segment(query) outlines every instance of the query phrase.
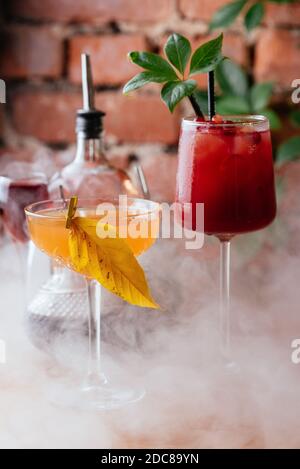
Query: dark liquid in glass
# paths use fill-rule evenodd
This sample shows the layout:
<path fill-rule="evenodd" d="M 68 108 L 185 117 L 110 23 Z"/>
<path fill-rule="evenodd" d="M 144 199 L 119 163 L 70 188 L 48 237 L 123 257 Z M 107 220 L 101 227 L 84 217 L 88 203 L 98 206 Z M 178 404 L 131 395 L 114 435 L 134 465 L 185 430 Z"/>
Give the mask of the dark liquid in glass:
<path fill-rule="evenodd" d="M 6 228 L 14 240 L 22 242 L 26 242 L 29 238 L 27 233 L 27 229 L 24 208 L 28 205 L 38 201 L 47 200 L 49 197 L 46 183 L 33 180 L 32 181 L 24 179 L 24 180 L 11 181 L 9 185 L 6 203 L 2 207 L 4 211 L 4 222 Z"/>

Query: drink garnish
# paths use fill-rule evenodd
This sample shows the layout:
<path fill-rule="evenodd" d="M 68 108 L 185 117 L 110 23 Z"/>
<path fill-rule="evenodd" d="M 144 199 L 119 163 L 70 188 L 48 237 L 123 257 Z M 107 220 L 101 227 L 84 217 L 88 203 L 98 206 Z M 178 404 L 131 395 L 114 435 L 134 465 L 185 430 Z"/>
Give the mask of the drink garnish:
<path fill-rule="evenodd" d="M 213 119 L 211 119 L 213 123 L 220 124 L 224 123 L 223 122 L 223 119 L 221 115 L 217 114 L 216 114 L 211 118 Z"/>
<path fill-rule="evenodd" d="M 71 226 L 72 220 L 76 212 L 78 197 L 76 196 L 72 196 L 69 203 L 68 208 L 66 223 L 66 227 L 68 230 Z"/>
<path fill-rule="evenodd" d="M 70 229 L 68 242 L 71 261 L 72 265 L 76 271 L 98 281 L 103 286 L 110 291 L 129 303 L 140 307 L 159 308 L 159 306 L 154 300 L 151 295 L 144 272 L 126 241 L 118 236 L 117 229 L 111 225 L 102 223 L 98 220 L 85 217 L 75 217 L 77 202 L 77 196 L 70 198 L 67 219 L 68 228 Z M 105 232 L 106 237 L 99 237 L 97 233 L 97 229 L 99 222 Z"/>
<path fill-rule="evenodd" d="M 209 73 L 213 71 L 224 58 L 222 54 L 223 33 L 218 37 L 203 44 L 195 50 L 193 54 L 190 43 L 186 37 L 176 33 L 174 33 L 169 36 L 164 48 L 166 59 L 157 54 L 150 52 L 143 52 L 135 51 L 129 52 L 128 56 L 130 61 L 144 69 L 145 70 L 134 77 L 124 86 L 123 93 L 126 94 L 150 83 L 158 83 L 163 84 L 161 92 L 161 97 L 172 113 L 178 104 L 183 98 L 188 97 L 197 116 L 204 118 L 204 115 L 201 109 L 201 92 L 198 88 L 197 83 L 192 77 L 200 73 Z M 211 102 L 210 100 L 211 118 L 214 114 L 213 79 L 212 72 L 210 77 Z M 189 71 L 186 73 L 186 68 L 190 61 Z"/>

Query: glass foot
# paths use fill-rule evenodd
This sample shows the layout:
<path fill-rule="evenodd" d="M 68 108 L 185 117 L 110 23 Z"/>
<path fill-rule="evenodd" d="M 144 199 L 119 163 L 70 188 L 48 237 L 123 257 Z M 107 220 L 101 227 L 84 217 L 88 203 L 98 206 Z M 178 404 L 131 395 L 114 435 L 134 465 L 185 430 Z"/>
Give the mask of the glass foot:
<path fill-rule="evenodd" d="M 229 360 L 224 362 L 224 368 L 226 373 L 231 374 L 236 374 L 240 373 L 240 368 L 237 362 L 236 362 L 232 360 Z"/>
<path fill-rule="evenodd" d="M 241 372 L 240 366 L 238 362 L 234 360 L 233 355 L 230 350 L 226 349 L 228 350 L 221 349 L 220 351 L 221 359 L 221 366 L 223 369 L 225 374 L 229 374 L 229 375 L 233 374 L 237 374 Z"/>
<path fill-rule="evenodd" d="M 56 385 L 51 389 L 49 390 L 48 395 L 50 402 L 57 406 L 89 411 L 103 411 L 117 409 L 136 402 L 142 399 L 145 394 L 145 390 L 142 388 L 132 388 L 124 386 L 112 386 L 109 382 L 101 385 L 86 385 L 78 389 L 67 385 Z"/>

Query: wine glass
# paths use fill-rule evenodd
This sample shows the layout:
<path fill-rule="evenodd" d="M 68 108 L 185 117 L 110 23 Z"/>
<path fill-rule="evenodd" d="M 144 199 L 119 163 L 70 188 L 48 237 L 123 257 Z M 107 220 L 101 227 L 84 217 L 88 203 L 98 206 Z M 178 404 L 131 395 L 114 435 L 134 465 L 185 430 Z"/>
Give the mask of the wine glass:
<path fill-rule="evenodd" d="M 177 201 L 181 204 L 190 203 L 192 207 L 191 214 L 184 220 L 188 227 L 197 230 L 196 207 L 198 203 L 204 203 L 204 232 L 209 235 L 215 235 L 220 241 L 220 326 L 222 350 L 228 364 L 233 364 L 230 335 L 230 241 L 236 235 L 258 230 L 264 228 L 274 220 L 276 213 L 276 206 L 271 138 L 268 119 L 264 116 L 252 115 L 228 116 L 213 121 L 190 118 L 183 119 L 179 147 L 179 160 L 177 176 Z"/>
<path fill-rule="evenodd" d="M 56 402 L 78 408 L 103 410 L 117 408 L 140 399 L 145 391 L 135 388 L 118 386 L 114 386 L 104 374 L 101 366 L 100 335 L 101 288 L 99 283 L 85 275 L 87 283 L 88 309 L 89 341 L 88 373 L 83 384 L 78 390 L 64 387 L 60 395 L 54 398 Z M 79 198 L 76 213 L 78 217 L 100 220 L 99 207 L 103 203 L 109 203 L 118 214 L 117 218 L 112 217 L 112 221 L 118 229 L 122 226 L 128 226 L 132 220 L 146 227 L 146 236 L 132 236 L 129 229 L 126 240 L 134 255 L 136 256 L 149 249 L 154 242 L 158 233 L 159 217 L 159 205 L 148 200 L 132 198 L 126 198 L 127 206 L 125 211 L 123 204 L 119 202 L 119 198 L 105 199 L 101 198 L 83 199 Z M 72 263 L 68 242 L 70 232 L 66 227 L 66 215 L 67 211 L 65 201 L 46 201 L 28 206 L 25 210 L 31 239 L 39 249 L 66 267 L 77 270 Z M 95 324 L 96 333 L 94 341 L 92 335 L 93 328 L 91 324 Z"/>
<path fill-rule="evenodd" d="M 43 173 L 32 170 L 25 166 L 23 167 L 18 167 L 17 176 L 10 173 L 0 177 L 0 206 L 3 211 L 3 221 L 6 230 L 14 244 L 19 259 L 21 275 L 22 274 L 25 285 L 28 279 L 28 244 L 29 238 L 24 209 L 28 205 L 48 198 L 47 178 Z"/>
<path fill-rule="evenodd" d="M 48 197 L 47 181 L 45 175 L 39 172 L 26 171 L 24 174 L 18 177 L 6 176 L 0 176 L 0 203 L 3 210 L 3 219 L 5 227 L 13 240 L 21 243 L 25 243 L 29 240 L 26 223 L 24 208 L 28 205 L 43 200 Z"/>

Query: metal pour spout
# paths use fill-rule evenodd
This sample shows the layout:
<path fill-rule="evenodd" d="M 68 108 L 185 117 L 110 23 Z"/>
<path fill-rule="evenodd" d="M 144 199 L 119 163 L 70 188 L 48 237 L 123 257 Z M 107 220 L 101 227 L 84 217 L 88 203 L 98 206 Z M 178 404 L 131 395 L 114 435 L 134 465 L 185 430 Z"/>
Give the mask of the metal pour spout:
<path fill-rule="evenodd" d="M 90 58 L 89 54 L 83 53 L 81 56 L 82 81 L 83 104 L 83 109 L 87 111 L 95 109 L 94 96 L 94 89 L 92 75 L 91 65 Z"/>

